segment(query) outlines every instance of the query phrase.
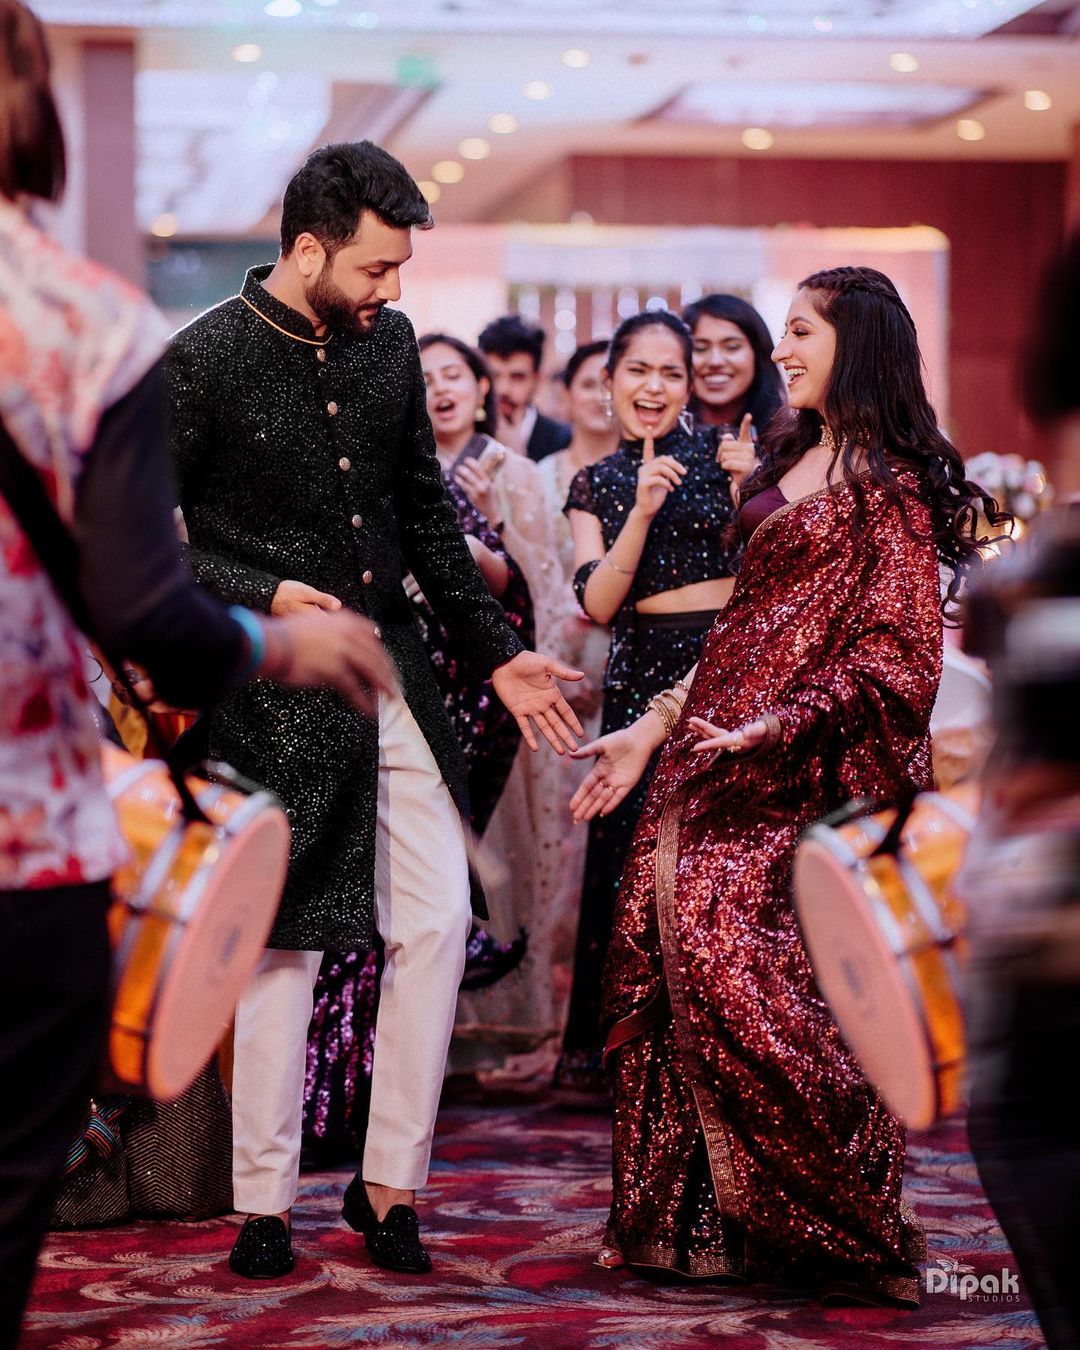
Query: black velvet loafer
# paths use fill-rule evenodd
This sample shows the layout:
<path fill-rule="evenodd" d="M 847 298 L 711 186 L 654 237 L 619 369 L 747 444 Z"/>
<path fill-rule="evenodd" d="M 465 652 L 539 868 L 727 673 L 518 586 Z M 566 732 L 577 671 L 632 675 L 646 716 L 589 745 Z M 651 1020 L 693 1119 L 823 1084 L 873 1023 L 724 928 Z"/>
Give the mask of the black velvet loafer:
<path fill-rule="evenodd" d="M 230 1254 L 229 1265 L 234 1273 L 248 1279 L 268 1279 L 279 1278 L 292 1272 L 295 1265 L 289 1229 L 281 1219 L 275 1216 L 249 1217 L 242 1227 Z"/>
<path fill-rule="evenodd" d="M 353 1230 L 362 1234 L 369 1254 L 374 1263 L 389 1270 L 405 1273 L 426 1274 L 432 1270 L 431 1260 L 420 1239 L 418 1218 L 414 1208 L 401 1204 L 393 1206 L 383 1221 L 379 1221 L 369 1199 L 363 1180 L 357 1174 L 348 1187 L 343 1198 L 342 1216 Z"/>

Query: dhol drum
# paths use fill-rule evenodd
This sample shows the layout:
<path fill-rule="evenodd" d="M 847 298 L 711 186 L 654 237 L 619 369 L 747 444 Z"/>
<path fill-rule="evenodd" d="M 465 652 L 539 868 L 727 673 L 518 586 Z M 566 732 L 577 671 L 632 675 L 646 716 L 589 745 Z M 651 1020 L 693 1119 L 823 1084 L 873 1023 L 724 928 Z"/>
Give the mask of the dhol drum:
<path fill-rule="evenodd" d="M 219 783 L 188 778 L 190 789 L 209 822 L 187 820 L 165 764 L 155 759 L 137 760 L 109 744 L 102 747 L 106 783 L 132 856 L 113 879 L 115 900 L 110 913 L 116 985 L 108 1050 L 111 1070 L 124 1088 L 168 1101 L 183 1092 L 200 1072 L 227 1030 L 236 1002 L 266 944 L 284 884 L 290 844 L 289 823 L 275 798 L 267 792 L 242 793 Z"/>
<path fill-rule="evenodd" d="M 944 792 L 918 795 L 892 849 L 876 853 L 897 820 L 896 810 L 859 818 L 837 827 L 821 822 L 808 830 L 795 855 L 794 878 L 796 909 L 818 984 L 861 1068 L 891 1110 L 913 1129 L 926 1129 L 962 1104 L 965 1057 L 965 1033 L 962 1007 L 966 912 L 953 887 L 978 811 L 978 792 L 965 784 Z"/>

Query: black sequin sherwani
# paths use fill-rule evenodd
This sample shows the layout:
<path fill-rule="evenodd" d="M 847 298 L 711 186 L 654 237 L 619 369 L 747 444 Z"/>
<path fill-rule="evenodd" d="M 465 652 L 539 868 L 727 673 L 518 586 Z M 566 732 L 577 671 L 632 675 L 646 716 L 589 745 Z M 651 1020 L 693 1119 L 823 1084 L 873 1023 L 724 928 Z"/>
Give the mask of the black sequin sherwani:
<path fill-rule="evenodd" d="M 400 674 L 403 693 L 460 808 L 466 809 L 465 767 L 401 582 L 410 569 L 440 617 L 485 675 L 522 647 L 476 569 L 443 487 L 428 416 L 418 350 L 409 320 L 399 311 L 384 309 L 370 335 L 317 341 L 309 322 L 262 287 L 270 266 L 250 270 L 241 294 L 210 310 L 175 336 L 168 359 L 171 438 L 195 576 L 224 600 L 267 613 L 280 580 L 295 579 L 330 593 L 377 623 Z M 231 694 L 210 716 L 210 752 L 276 793 L 285 805 L 293 830 L 292 864 L 270 944 L 278 948 L 343 951 L 368 946 L 372 939 L 378 763 L 377 726 L 330 691 L 295 690 L 262 680 Z"/>

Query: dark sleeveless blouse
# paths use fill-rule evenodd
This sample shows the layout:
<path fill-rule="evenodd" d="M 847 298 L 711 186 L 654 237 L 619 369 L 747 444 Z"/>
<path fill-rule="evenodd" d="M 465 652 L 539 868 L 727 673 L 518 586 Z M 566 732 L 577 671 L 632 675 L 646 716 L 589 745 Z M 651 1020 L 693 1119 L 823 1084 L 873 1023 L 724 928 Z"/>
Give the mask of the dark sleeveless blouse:
<path fill-rule="evenodd" d="M 655 444 L 656 455 L 671 455 L 688 469 L 685 479 L 668 496 L 650 525 L 640 560 L 627 595 L 611 626 L 611 646 L 605 681 L 608 687 L 624 684 L 629 674 L 637 600 L 699 582 L 732 575 L 738 550 L 732 550 L 728 528 L 734 517 L 730 475 L 716 461 L 716 438 L 714 429 L 687 430 L 679 426 Z M 606 551 L 614 544 L 634 504 L 643 443 L 623 441 L 613 454 L 579 471 L 571 483 L 564 511 L 580 510 L 598 517 Z M 572 583 L 579 603 L 584 607 L 584 588 L 600 560 L 594 560 L 579 568 Z"/>
<path fill-rule="evenodd" d="M 744 545 L 748 543 L 755 530 L 772 514 L 789 503 L 779 485 L 774 485 L 754 495 L 743 503 L 738 512 L 738 524 Z"/>

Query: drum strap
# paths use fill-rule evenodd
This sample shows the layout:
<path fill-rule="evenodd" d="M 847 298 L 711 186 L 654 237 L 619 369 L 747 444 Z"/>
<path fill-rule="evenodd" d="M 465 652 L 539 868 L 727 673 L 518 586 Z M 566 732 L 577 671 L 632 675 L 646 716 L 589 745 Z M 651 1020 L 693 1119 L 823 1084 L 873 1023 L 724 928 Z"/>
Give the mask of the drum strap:
<path fill-rule="evenodd" d="M 902 839 L 902 833 L 913 811 L 917 794 L 912 787 L 906 792 L 897 805 L 896 814 L 885 835 L 869 856 L 876 857 L 884 855 L 897 856 L 900 850 Z"/>
<path fill-rule="evenodd" d="M 146 724 L 149 743 L 166 766 L 181 802 L 185 819 L 211 823 L 196 801 L 184 777 L 171 762 L 169 752 L 145 703 L 136 690 L 121 660 L 100 642 L 78 583 L 79 552 L 75 540 L 53 505 L 37 472 L 20 451 L 0 417 L 0 491 L 32 545 L 50 580 L 80 631 L 97 643 L 115 669 L 117 679 Z"/>

